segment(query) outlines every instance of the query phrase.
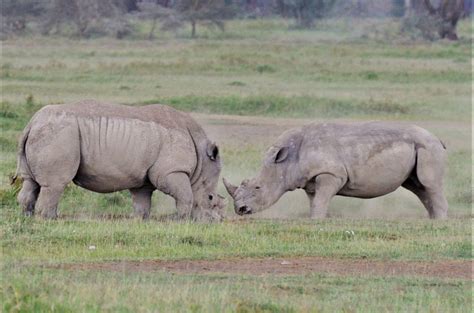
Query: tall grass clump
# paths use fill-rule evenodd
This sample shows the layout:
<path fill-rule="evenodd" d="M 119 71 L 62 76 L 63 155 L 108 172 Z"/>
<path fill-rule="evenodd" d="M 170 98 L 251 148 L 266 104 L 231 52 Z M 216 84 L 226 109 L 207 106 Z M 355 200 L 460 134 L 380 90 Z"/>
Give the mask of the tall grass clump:
<path fill-rule="evenodd" d="M 234 96 L 215 97 L 211 96 L 185 96 L 145 101 L 139 104 L 146 104 L 161 103 L 170 105 L 180 110 L 195 112 L 202 112 L 216 114 L 249 115 L 275 116 L 292 117 L 343 117 L 349 115 L 354 116 L 358 116 L 382 114 L 405 115 L 409 114 L 411 110 L 409 105 L 401 104 L 391 100 L 381 101 L 372 100 L 366 101 L 356 101 L 324 98 L 320 98 L 309 96 L 297 96 L 293 97 L 275 96 L 250 96 L 246 97 Z"/>

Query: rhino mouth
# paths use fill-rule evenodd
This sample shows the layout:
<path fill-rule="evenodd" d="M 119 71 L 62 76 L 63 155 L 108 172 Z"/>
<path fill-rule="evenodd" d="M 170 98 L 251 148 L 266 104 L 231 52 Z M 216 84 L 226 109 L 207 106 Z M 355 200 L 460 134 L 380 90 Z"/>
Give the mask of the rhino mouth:
<path fill-rule="evenodd" d="M 246 205 L 243 205 L 238 208 L 236 213 L 240 215 L 243 215 L 252 214 L 252 209 Z"/>

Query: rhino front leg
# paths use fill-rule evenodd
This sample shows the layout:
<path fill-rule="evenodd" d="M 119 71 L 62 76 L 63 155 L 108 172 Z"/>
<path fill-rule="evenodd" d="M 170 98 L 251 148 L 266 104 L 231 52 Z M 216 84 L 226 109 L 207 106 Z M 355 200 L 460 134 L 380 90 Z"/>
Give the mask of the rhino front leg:
<path fill-rule="evenodd" d="M 157 189 L 173 197 L 175 200 L 179 218 L 182 219 L 190 219 L 192 210 L 193 202 L 193 194 L 190 181 L 188 175 L 182 172 L 176 172 L 167 175 L 165 179 L 164 179 L 158 184 Z"/>
<path fill-rule="evenodd" d="M 134 213 L 136 217 L 144 219 L 144 220 L 149 218 L 151 206 L 151 200 L 152 194 L 154 190 L 150 188 L 135 188 L 129 190 L 132 196 L 132 200 L 134 209 Z"/>
<path fill-rule="evenodd" d="M 342 187 L 342 180 L 330 174 L 320 174 L 315 179 L 315 185 L 314 192 L 307 192 L 310 202 L 310 213 L 312 219 L 319 219 L 327 217 L 327 214 L 329 203 L 332 198 Z"/>

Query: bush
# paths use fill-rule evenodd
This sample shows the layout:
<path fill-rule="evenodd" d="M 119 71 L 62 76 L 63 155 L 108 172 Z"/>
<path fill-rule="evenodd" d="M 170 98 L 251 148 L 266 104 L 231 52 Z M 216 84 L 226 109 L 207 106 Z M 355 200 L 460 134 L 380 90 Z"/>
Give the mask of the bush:
<path fill-rule="evenodd" d="M 411 15 L 406 17 L 402 19 L 401 29 L 402 33 L 409 35 L 413 39 L 423 39 L 432 41 L 439 38 L 437 31 L 439 29 L 441 21 L 432 16 L 427 13 L 421 13 L 417 15 Z"/>

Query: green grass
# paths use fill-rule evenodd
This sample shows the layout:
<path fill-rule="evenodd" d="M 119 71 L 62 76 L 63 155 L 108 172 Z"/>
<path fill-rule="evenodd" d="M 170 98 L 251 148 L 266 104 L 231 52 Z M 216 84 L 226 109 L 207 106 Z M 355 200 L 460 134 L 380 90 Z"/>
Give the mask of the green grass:
<path fill-rule="evenodd" d="M 246 36 L 239 38 L 219 38 L 207 37 L 196 40 L 161 38 L 155 41 L 137 39 L 118 41 L 104 38 L 84 41 L 60 38 L 28 37 L 2 42 L 2 57 L 0 69 L 3 100 L 17 105 L 31 94 L 38 103 L 57 103 L 86 98 L 95 98 L 123 103 L 141 103 L 156 100 L 171 102 L 189 101 L 186 105 L 202 107 L 202 102 L 212 102 L 207 111 L 230 112 L 228 104 L 242 103 L 246 112 L 265 114 L 259 102 L 289 102 L 295 104 L 289 115 L 296 116 L 309 113 L 313 116 L 334 117 L 333 106 L 339 107 L 338 113 L 348 109 L 344 116 L 369 116 L 378 117 L 388 115 L 405 119 L 425 117 L 468 121 L 470 117 L 470 72 L 471 47 L 468 41 L 453 43 L 410 42 L 402 44 L 398 41 L 387 40 L 383 42 L 366 39 L 355 40 L 342 37 L 343 32 L 353 29 L 349 33 L 356 38 L 358 25 L 341 25 L 340 21 L 330 21 L 314 31 L 287 31 L 287 24 L 280 21 L 231 22 L 227 30 Z M 287 109 L 267 112 L 273 114 L 289 114 Z M 376 25 L 393 28 L 397 26 L 382 21 Z M 469 29 L 463 26 L 461 36 L 469 36 Z M 316 107 L 313 112 L 307 107 Z"/>
<path fill-rule="evenodd" d="M 411 277 L 381 277 L 361 274 L 349 277 L 340 277 L 328 274 L 266 276 L 250 276 L 234 274 L 172 274 L 164 272 L 135 272 L 131 271 L 105 272 L 90 270 L 73 271 L 49 269 L 43 266 L 74 262 L 162 259 L 166 260 L 191 259 L 211 259 L 266 257 L 326 256 L 334 258 L 394 260 L 414 260 L 432 262 L 443 260 L 468 260 L 472 258 L 471 225 L 469 220 L 428 221 L 424 220 L 405 220 L 399 221 L 334 219 L 316 222 L 305 220 L 286 221 L 256 220 L 218 224 L 167 223 L 120 220 L 111 221 L 94 219 L 78 221 L 64 220 L 45 222 L 22 217 L 17 213 L 9 210 L 2 213 L 2 284 L 0 297 L 4 311 L 27 312 L 104 312 L 142 312 L 159 310 L 185 312 L 311 312 L 360 311 L 369 312 L 392 311 L 443 312 L 470 312 L 472 282 L 464 280 Z M 92 245 L 96 246 L 95 251 L 87 248 Z M 348 229 L 355 235 L 347 235 Z"/>
<path fill-rule="evenodd" d="M 246 223 L 234 222 L 212 225 L 166 222 L 152 222 L 144 223 L 132 220 L 113 220 L 87 219 L 80 221 L 65 220 L 46 222 L 29 219 L 8 211 L 2 215 L 2 245 L 5 260 L 27 260 L 31 262 L 41 262 L 56 263 L 75 261 L 133 259 L 216 259 L 230 257 L 307 256 L 323 256 L 343 258 L 355 258 L 421 260 L 464 259 L 471 257 L 470 228 L 469 221 L 456 219 L 440 222 L 417 220 L 390 221 L 372 220 L 333 219 L 316 222 L 304 220 L 287 221 L 257 220 Z M 87 247 L 95 245 L 97 250 L 90 252 Z M 355 236 L 348 236 L 346 231 L 354 231 Z"/>
<path fill-rule="evenodd" d="M 278 277 L 265 276 L 261 277 L 226 275 L 213 274 L 209 275 L 174 275 L 162 272 L 140 273 L 119 272 L 115 273 L 99 273 L 91 271 L 72 272 L 42 269 L 15 269 L 6 275 L 10 283 L 2 285 L 3 310 L 21 312 L 142 312 L 156 311 L 197 312 L 379 312 L 383 311 L 424 312 L 470 312 L 471 283 L 466 281 L 444 281 L 435 279 L 415 278 L 338 277 L 329 275 L 317 275 Z M 28 277 L 27 284 L 23 277 Z"/>
<path fill-rule="evenodd" d="M 321 21 L 314 30 L 290 30 L 292 22 L 276 19 L 231 21 L 225 33 L 198 28 L 198 40 L 190 40 L 188 28 L 178 32 L 176 36 L 158 31 L 156 41 L 144 40 L 149 25 L 138 22 L 135 36 L 121 41 L 105 38 L 86 40 L 75 40 L 62 37 L 21 37 L 1 42 L 0 81 L 2 89 L 0 107 L 0 173 L 1 303 L 5 312 L 99 312 L 172 311 L 195 312 L 369 312 L 392 311 L 439 312 L 471 312 L 471 282 L 457 279 L 362 276 L 342 277 L 318 274 L 302 276 L 247 276 L 228 274 L 192 275 L 163 273 L 72 271 L 44 268 L 45 264 L 98 261 L 159 259 L 176 260 L 270 257 L 323 256 L 331 258 L 419 261 L 472 260 L 472 135 L 471 48 L 472 24 L 463 20 L 459 29 L 461 39 L 458 43 L 411 41 L 399 33 L 396 21 L 380 19 Z M 152 221 L 144 223 L 126 218 L 132 211 L 127 191 L 106 195 L 89 192 L 72 185 L 68 186 L 60 204 L 61 220 L 49 222 L 22 217 L 15 199 L 20 185 L 8 185 L 16 166 L 16 142 L 29 119 L 42 105 L 80 100 L 86 98 L 135 105 L 160 102 L 193 113 L 212 139 L 219 143 L 224 164 L 222 175 L 236 183 L 255 174 L 265 150 L 284 129 L 312 121 L 333 120 L 394 120 L 419 124 L 440 137 L 448 147 L 448 170 L 445 183 L 451 218 L 446 221 L 429 221 L 418 199 L 409 192 L 400 190 L 390 195 L 370 200 L 335 198 L 329 207 L 332 219 L 316 222 L 307 220 L 309 212 L 306 196 L 300 191 L 289 193 L 271 208 L 246 221 L 236 220 L 210 225 L 159 221 L 161 216 L 174 212 L 174 203 L 168 196 L 154 194 Z M 226 194 L 221 183 L 218 192 Z M 232 218 L 232 207 L 229 203 L 228 212 Z M 348 236 L 346 231 L 354 231 L 354 236 Z"/>
<path fill-rule="evenodd" d="M 167 103 L 181 110 L 207 113 L 220 114 L 251 115 L 256 114 L 270 116 L 303 117 L 312 116 L 336 118 L 349 115 L 354 116 L 371 116 L 384 113 L 396 115 L 409 115 L 411 111 L 415 113 L 418 108 L 415 104 L 400 104 L 387 100 L 387 102 L 370 100 L 366 102 L 359 103 L 354 101 L 319 98 L 308 96 L 285 97 L 279 96 L 263 96 L 243 97 L 235 96 L 213 97 L 186 96 L 166 99 L 155 99 L 144 102 L 144 104 L 159 103 Z"/>

